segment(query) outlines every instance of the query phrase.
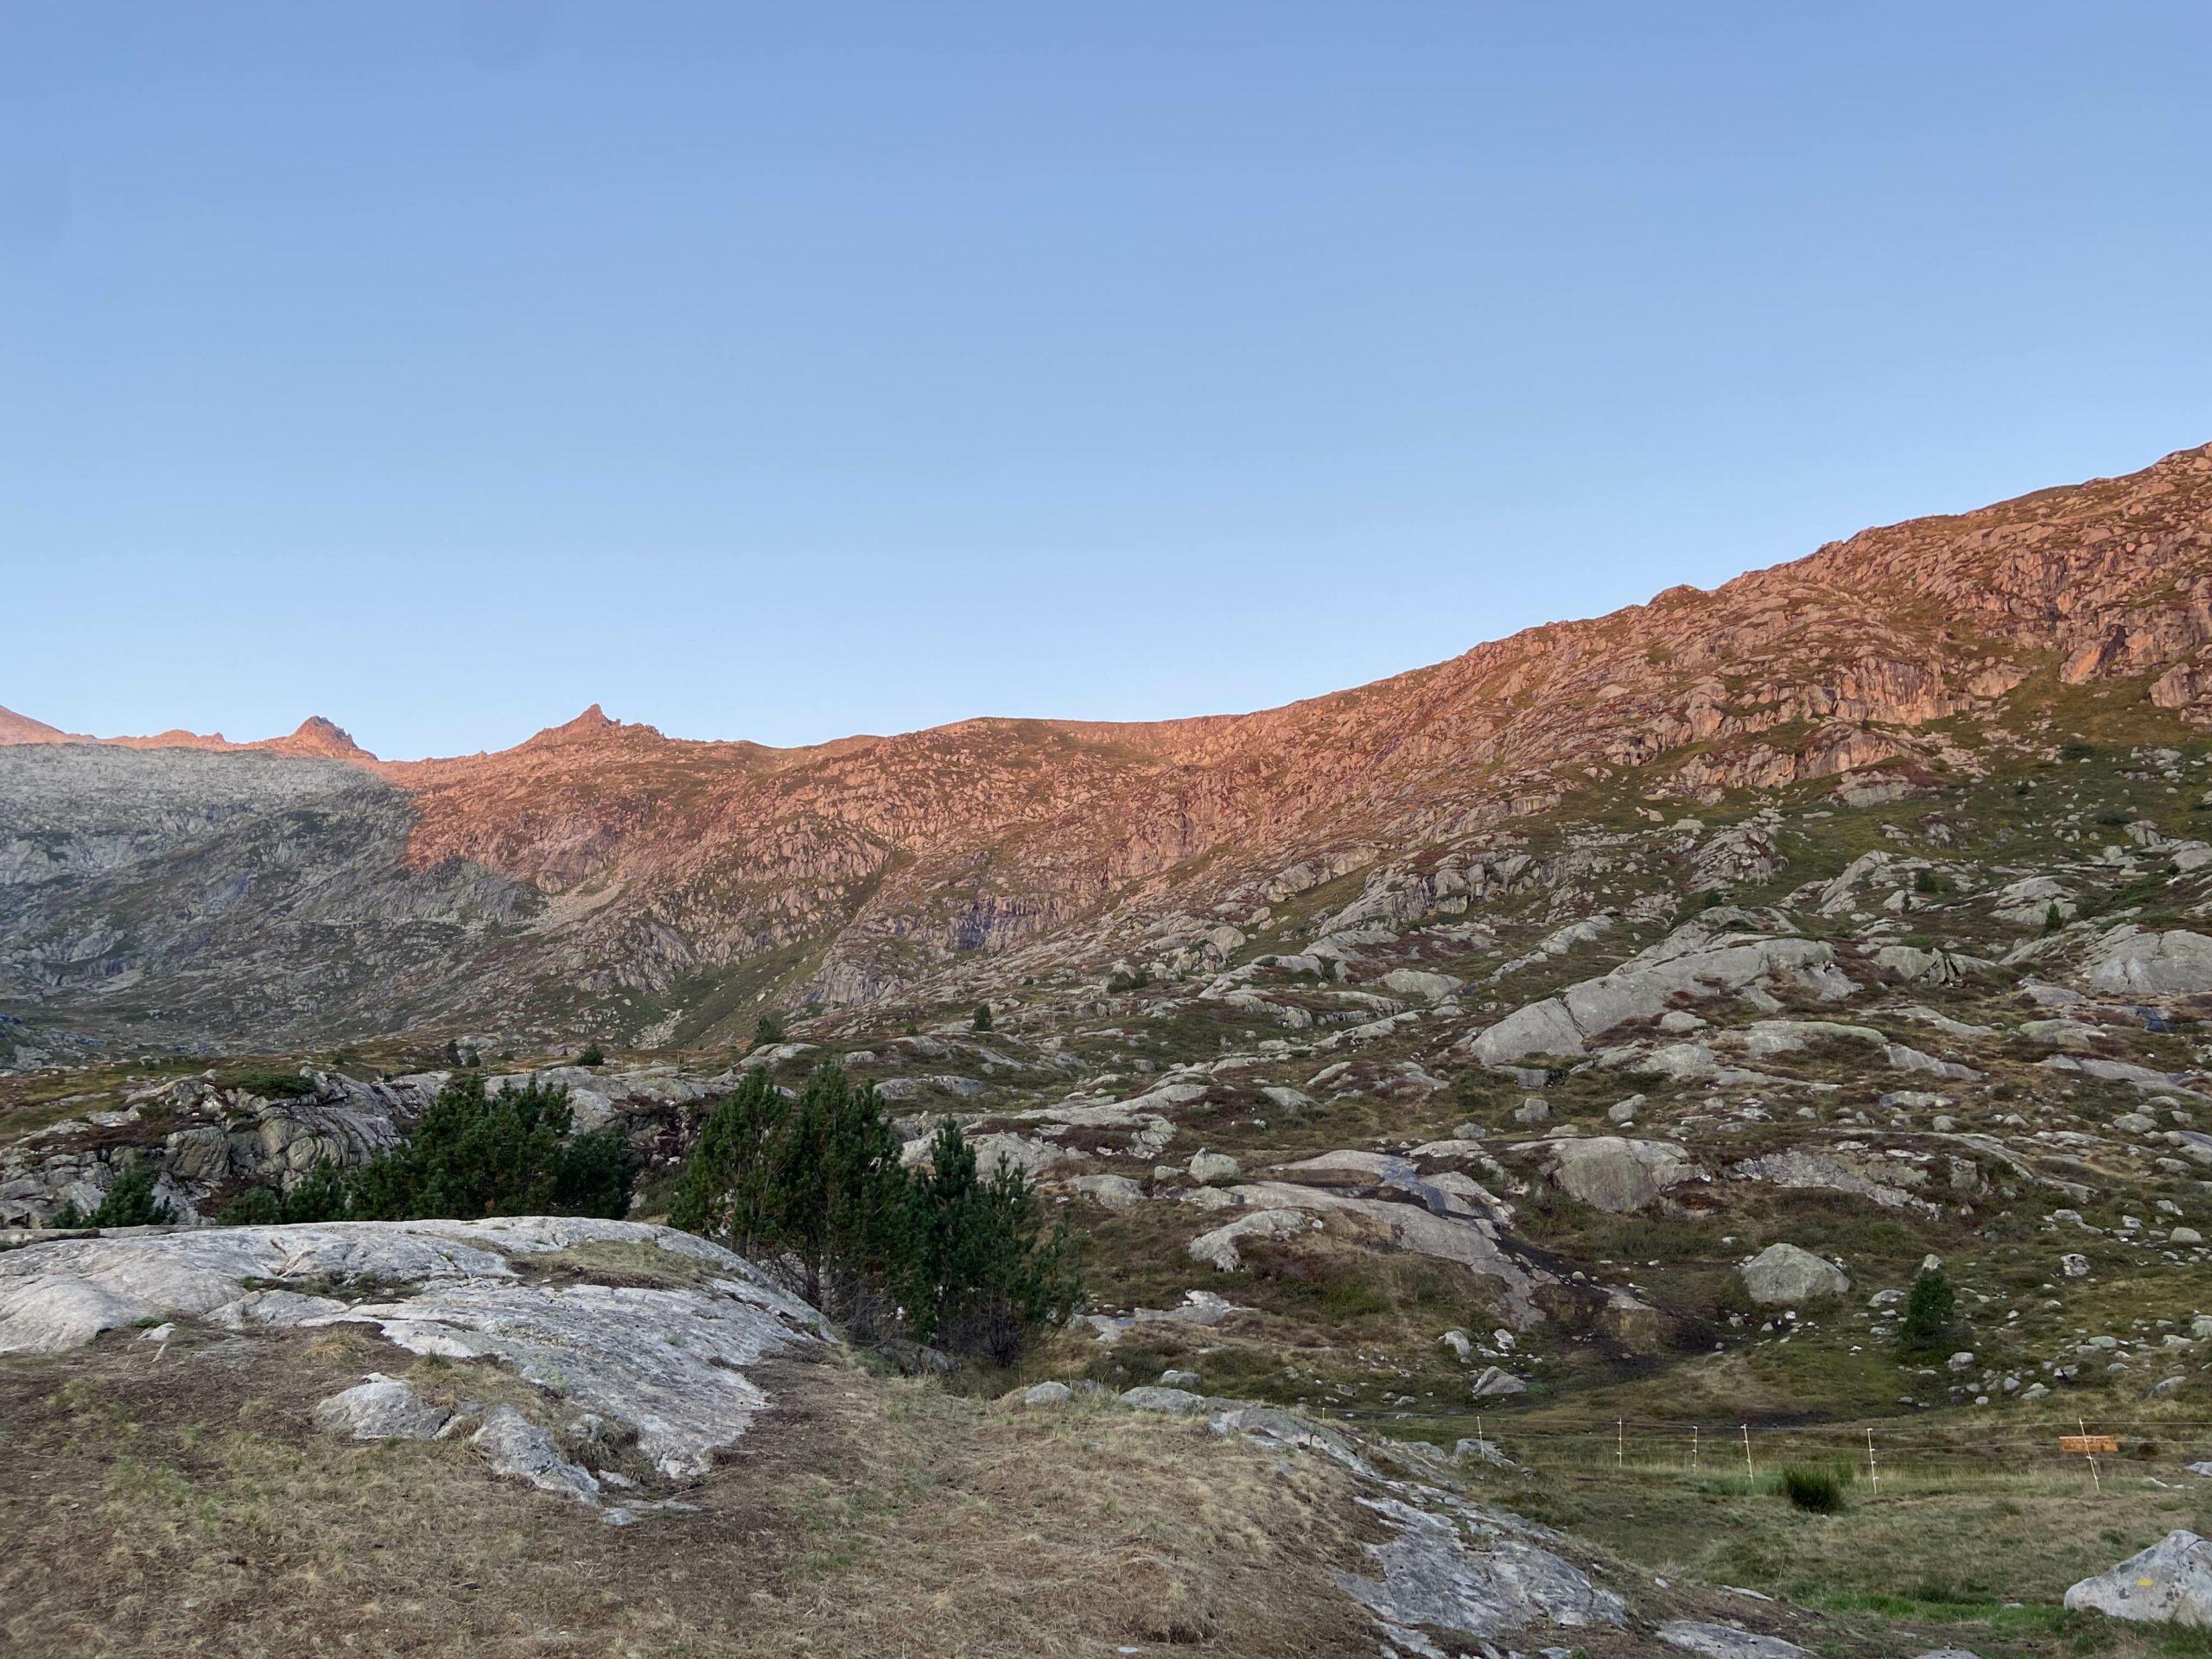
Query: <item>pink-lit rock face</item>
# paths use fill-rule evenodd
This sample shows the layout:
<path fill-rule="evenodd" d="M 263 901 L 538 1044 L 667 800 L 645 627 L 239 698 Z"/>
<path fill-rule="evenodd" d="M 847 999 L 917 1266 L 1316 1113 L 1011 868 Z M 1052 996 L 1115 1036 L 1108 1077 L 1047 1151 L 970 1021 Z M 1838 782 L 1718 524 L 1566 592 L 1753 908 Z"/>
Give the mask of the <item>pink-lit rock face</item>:
<path fill-rule="evenodd" d="M 590 1006 L 651 996 L 669 1003 L 664 1040 L 749 1032 L 754 1000 L 716 1012 L 694 987 L 751 969 L 784 1005 L 833 1008 L 989 993 L 1013 952 L 1042 947 L 1049 964 L 1103 970 L 1131 946 L 1107 919 L 1194 916 L 1185 969 L 1212 969 L 1205 931 L 1362 869 L 1400 872 L 1372 918 L 1388 926 L 1510 887 L 1512 853 L 1490 845 L 1503 827 L 1627 772 L 1641 792 L 1695 804 L 1834 776 L 1847 805 L 1903 798 L 2072 736 L 2063 717 L 2038 728 L 2033 712 L 2106 693 L 2182 732 L 2212 717 L 2212 449 L 2193 449 L 2129 476 L 2043 492 L 1971 512 L 1872 530 L 1707 592 L 1680 587 L 1608 617 L 1541 626 L 1377 683 L 1251 715 L 1134 724 L 990 720 L 793 750 L 673 740 L 597 709 L 504 753 L 411 763 L 378 763 L 325 720 L 252 746 L 180 733 L 114 744 L 332 761 L 386 786 L 373 810 L 398 814 L 400 871 L 359 883 L 347 904 L 373 908 L 376 893 L 456 931 L 437 945 L 467 962 L 463 1006 L 513 1010 L 561 994 Z M 76 754 L 88 745 L 20 716 L 0 715 L 0 742 Z M 423 941 L 378 954 L 378 970 L 419 988 L 434 969 Z M 353 790 L 329 810 L 360 818 L 371 797 Z"/>

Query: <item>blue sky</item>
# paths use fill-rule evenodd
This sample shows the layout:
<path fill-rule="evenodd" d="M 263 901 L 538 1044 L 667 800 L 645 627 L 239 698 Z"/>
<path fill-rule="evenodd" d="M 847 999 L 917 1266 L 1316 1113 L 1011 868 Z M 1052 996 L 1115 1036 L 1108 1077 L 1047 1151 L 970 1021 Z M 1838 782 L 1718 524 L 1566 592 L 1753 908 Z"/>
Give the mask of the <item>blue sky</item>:
<path fill-rule="evenodd" d="M 797 743 L 988 714 L 1136 718 L 1259 708 L 1446 658 L 1484 639 L 1798 555 L 1862 526 L 2135 467 L 2212 435 L 2212 124 L 2203 118 L 2212 8 L 2186 4 L 1549 5 L 1210 3 L 855 5 L 25 3 L 0 0 L 0 705 L 99 734 L 186 726 L 261 737 L 323 712 L 387 756 L 502 747 L 592 702 L 679 735 Z"/>

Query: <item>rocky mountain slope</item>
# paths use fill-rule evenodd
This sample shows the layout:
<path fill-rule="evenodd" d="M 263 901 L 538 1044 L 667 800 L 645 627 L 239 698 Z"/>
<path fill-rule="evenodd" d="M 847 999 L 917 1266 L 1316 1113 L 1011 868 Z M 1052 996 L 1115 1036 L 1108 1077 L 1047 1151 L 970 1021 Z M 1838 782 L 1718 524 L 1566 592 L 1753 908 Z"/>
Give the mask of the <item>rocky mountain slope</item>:
<path fill-rule="evenodd" d="M 2045 754 L 2091 710 L 2181 736 L 2212 715 L 2212 450 L 2192 449 L 2145 471 L 1869 532 L 1707 593 L 1681 588 L 1603 619 L 1536 628 L 1392 680 L 1255 715 L 1135 725 L 992 720 L 798 750 L 675 741 L 592 711 L 504 753 L 407 764 L 373 763 L 325 721 L 262 746 L 180 735 L 115 741 L 147 752 L 133 763 L 14 716 L 0 730 L 2 1006 L 65 1033 L 135 1041 L 341 1038 L 439 1015 L 539 1039 L 582 1026 L 661 1044 L 743 1034 L 764 1003 L 796 1010 L 959 1000 L 1039 972 L 1106 973 L 1167 919 L 1184 918 L 1179 950 L 1356 869 L 1487 855 L 1509 828 L 1610 785 L 1688 804 L 1846 774 L 1874 789 L 1985 772 Z M 212 882 L 227 897 L 225 995 L 200 984 L 193 931 L 149 925 L 144 906 L 200 915 Z M 277 968 L 304 926 L 349 942 L 353 982 L 302 996 Z M 302 806 L 306 773 L 268 765 L 268 755 L 335 759 L 317 809 Z M 419 928 L 359 914 L 366 888 L 395 893 Z M 210 797 L 203 820 L 175 810 L 197 790 Z"/>
<path fill-rule="evenodd" d="M 285 1510 L 408 1572 L 290 1542 L 401 1643 L 436 1621 L 525 1650 L 478 1599 L 484 1529 L 527 1524 L 483 1491 L 488 1413 L 505 1402 L 601 1490 L 543 1551 L 661 1598 L 637 1650 L 883 1651 L 885 1630 L 952 1620 L 917 1651 L 1087 1652 L 1114 1646 L 1278 1652 L 1908 1655 L 1967 1643 L 1985 1659 L 2181 1653 L 2126 1628 L 2194 1608 L 2212 1497 L 2212 715 L 2200 690 L 2212 590 L 2212 455 L 2196 451 L 2134 475 L 1866 535 L 1721 588 L 1522 636 L 1380 685 L 1254 716 L 1133 728 L 991 721 L 799 752 L 672 741 L 594 712 L 503 754 L 411 765 L 60 741 L 0 747 L 0 1347 L 94 1341 L 0 1364 L 50 1495 L 19 1484 L 10 1527 L 67 1545 L 120 1532 L 258 1605 L 235 1537 L 264 1523 L 257 1485 L 210 1472 L 207 1434 L 238 1419 L 234 1365 L 283 1403 L 263 1426 L 222 1429 L 222 1469 L 295 1468 Z M 457 1068 L 569 1087 L 582 1126 L 621 1125 L 647 1167 L 634 1222 L 652 1221 L 709 1105 L 755 1069 L 791 1090 L 826 1059 L 879 1088 L 914 1157 L 942 1120 L 1031 1175 L 1085 1239 L 1090 1304 L 980 1402 L 816 1364 L 760 1374 L 778 1426 L 693 1489 L 623 1462 L 512 1355 L 478 1354 L 461 1379 L 393 1351 L 496 1315 L 512 1344 L 536 1259 L 599 1294 L 696 1289 L 683 1243 L 610 1256 L 513 1247 L 462 1296 L 442 1273 L 334 1276 L 326 1238 L 270 1268 L 271 1230 L 205 1228 L 239 1196 L 397 1143 Z M 129 1240 L 60 1241 L 50 1224 L 145 1171 L 192 1243 L 146 1249 L 216 1262 L 181 1300 Z M 311 1427 L 318 1404 L 370 1389 L 345 1409 L 460 1417 L 472 1438 L 342 1465 Z M 652 1560 L 598 1541 L 611 1472 L 713 1516 Z M 312 1494 L 368 1468 L 438 1516 L 457 1586 L 373 1503 L 341 1515 Z M 526 1592 L 605 1651 L 638 1598 L 531 1580 Z M 99 1422 L 143 1421 L 89 1510 L 57 1486 Z M 1802 1514 L 1776 1488 L 1784 1468 L 1847 1475 L 1841 1510 Z M 328 1325 L 229 1332 L 220 1310 L 251 1294 Z M 1935 1262 L 1956 1299 L 1931 1332 L 1907 1329 L 1911 1287 Z M 89 1621 L 106 1582 L 11 1601 Z M 730 1602 L 697 1590 L 732 1555 L 767 1562 Z M 130 1324 L 176 1321 L 161 1389 Z M 217 1616 L 166 1605 L 156 1623 L 186 1640 Z M 1036 1563 L 1035 1595 L 1004 1594 L 1012 1560 Z M 2059 1436 L 2109 1435 L 2094 1466 Z"/>

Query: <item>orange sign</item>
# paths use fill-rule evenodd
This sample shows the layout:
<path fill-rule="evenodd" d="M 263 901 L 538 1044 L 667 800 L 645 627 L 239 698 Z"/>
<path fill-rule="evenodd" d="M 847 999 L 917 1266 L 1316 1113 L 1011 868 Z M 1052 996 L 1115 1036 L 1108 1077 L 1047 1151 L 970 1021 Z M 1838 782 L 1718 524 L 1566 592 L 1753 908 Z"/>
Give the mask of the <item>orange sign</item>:
<path fill-rule="evenodd" d="M 2116 1454 L 2119 1449 L 2116 1436 L 2081 1434 L 2061 1437 L 2060 1444 L 2062 1453 L 2087 1455 L 2100 1454 Z"/>

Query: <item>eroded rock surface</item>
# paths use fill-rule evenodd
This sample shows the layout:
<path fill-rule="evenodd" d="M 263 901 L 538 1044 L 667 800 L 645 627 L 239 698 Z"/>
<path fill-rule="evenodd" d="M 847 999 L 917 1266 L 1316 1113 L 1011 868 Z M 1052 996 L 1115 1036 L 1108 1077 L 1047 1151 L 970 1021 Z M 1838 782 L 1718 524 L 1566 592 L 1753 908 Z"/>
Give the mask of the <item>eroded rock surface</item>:
<path fill-rule="evenodd" d="M 1435 1630 L 1480 1638 L 1545 1627 L 1580 1627 L 1624 1623 L 1627 1609 L 1618 1597 L 1595 1586 L 1586 1573 L 1539 1541 L 1548 1535 L 1522 1522 L 1467 1507 L 1457 1516 L 1430 1512 L 1394 1498 L 1361 1500 L 1395 1528 L 1395 1535 L 1385 1543 L 1367 1546 L 1378 1575 L 1338 1574 L 1338 1583 L 1389 1626 Z"/>
<path fill-rule="evenodd" d="M 2212 937 L 2181 930 L 2160 933 L 2128 927 L 2118 930 L 2101 943 L 2083 977 L 2096 990 L 2121 995 L 2158 997 L 2188 995 L 2212 991 Z"/>
<path fill-rule="evenodd" d="M 239 1330 L 371 1324 L 400 1350 L 454 1360 L 491 1362 L 569 1404 L 626 1426 L 656 1470 L 671 1478 L 698 1477 L 770 1402 L 749 1371 L 765 1359 L 823 1335 L 821 1318 L 727 1250 L 688 1234 L 640 1224 L 572 1217 L 520 1217 L 472 1222 L 343 1223 L 54 1240 L 0 1254 L 0 1352 L 58 1352 L 106 1331 L 156 1318 L 198 1319 Z M 690 1281 L 666 1288 L 588 1282 L 551 1285 L 531 1281 L 529 1259 L 595 1246 L 642 1248 L 665 1254 L 672 1277 Z M 363 1438 L 411 1437 L 431 1410 L 404 1383 L 378 1376 L 322 1403 L 318 1421 Z M 526 1464 L 524 1429 L 486 1421 L 482 1441 Z M 354 1301 L 283 1289 L 286 1280 L 367 1293 Z"/>
<path fill-rule="evenodd" d="M 2174 1624 L 2194 1628 L 2212 1628 L 2212 1542 L 2187 1529 L 2177 1529 L 2152 1546 L 2106 1572 L 2075 1584 L 2067 1591 L 2063 1603 L 2069 1610 L 2091 1610 L 2131 1622 Z"/>
<path fill-rule="evenodd" d="M 1533 1056 L 1571 1056 L 1583 1054 L 1591 1042 L 1633 1020 L 1656 1019 L 1679 1001 L 1705 1001 L 1784 976 L 1827 1001 L 1851 995 L 1852 984 L 1834 969 L 1834 949 L 1821 941 L 1711 931 L 1694 923 L 1609 974 L 1579 982 L 1560 995 L 1525 1006 L 1476 1035 L 1467 1048 L 1473 1059 L 1498 1067 Z"/>

